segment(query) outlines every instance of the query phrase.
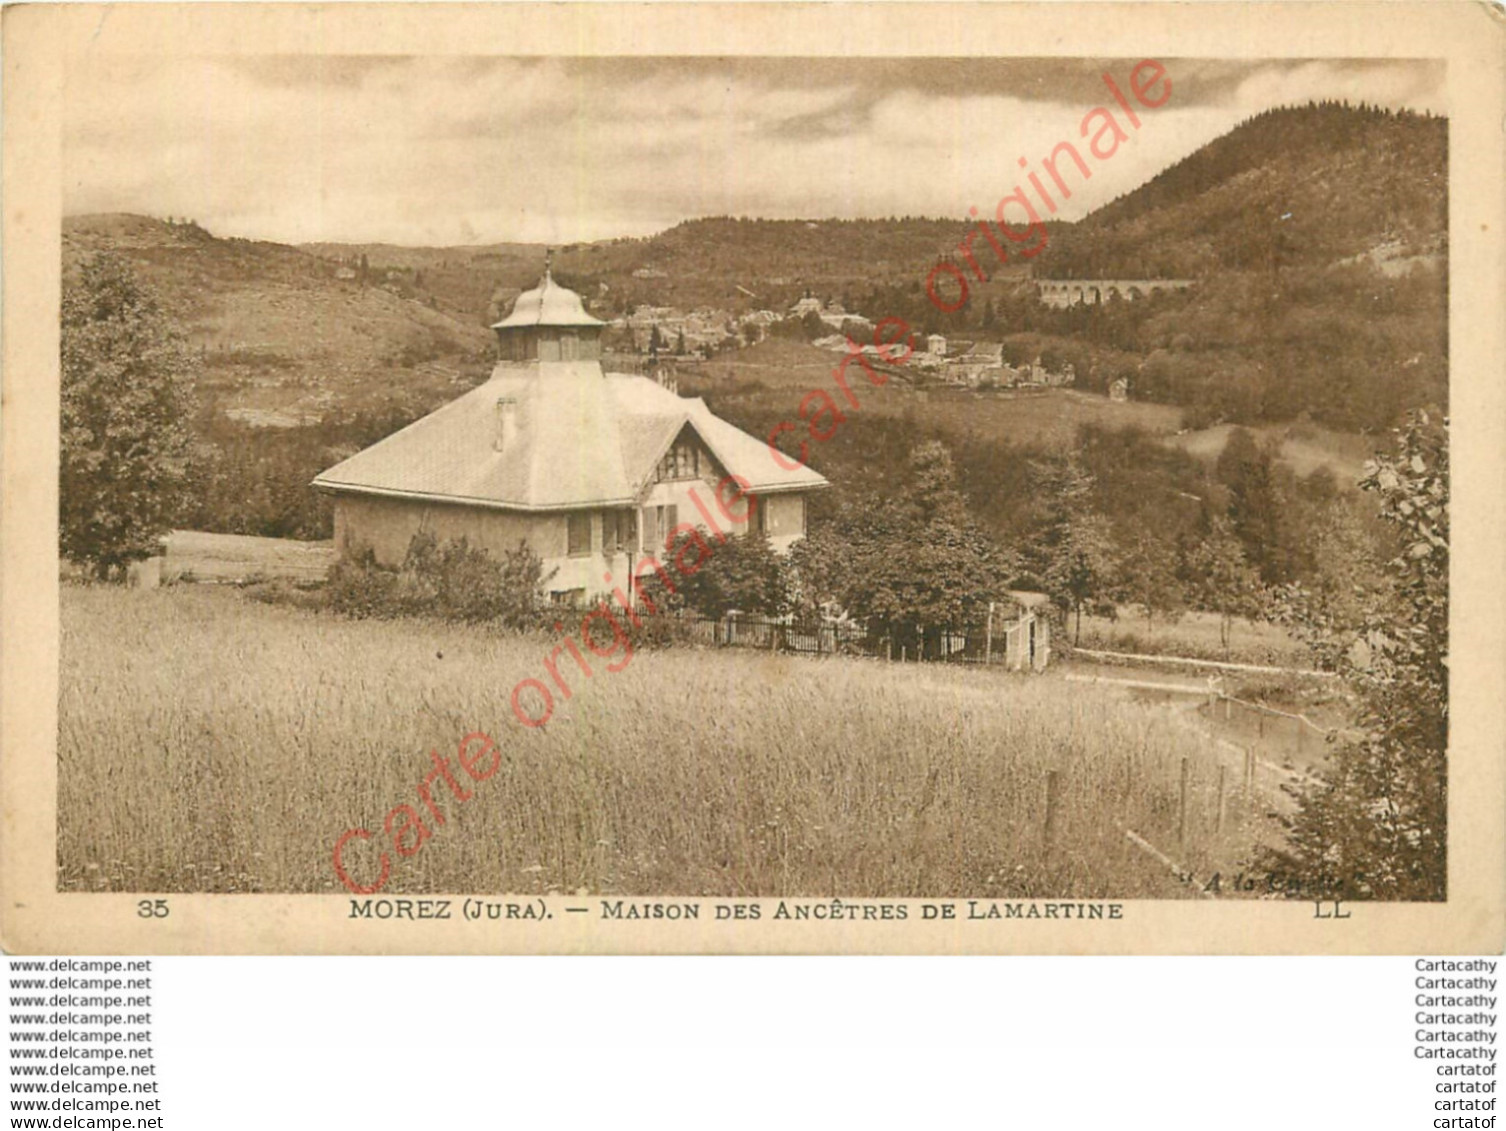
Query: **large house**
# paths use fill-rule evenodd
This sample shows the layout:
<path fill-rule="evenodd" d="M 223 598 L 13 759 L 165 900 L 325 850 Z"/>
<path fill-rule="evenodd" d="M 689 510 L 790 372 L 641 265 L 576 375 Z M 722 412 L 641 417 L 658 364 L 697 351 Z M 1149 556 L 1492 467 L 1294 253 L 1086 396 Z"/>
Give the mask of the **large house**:
<path fill-rule="evenodd" d="M 806 498 L 829 483 L 810 468 L 781 466 L 765 443 L 714 416 L 699 398 L 684 398 L 649 377 L 604 372 L 600 359 L 601 322 L 586 312 L 577 294 L 554 283 L 547 268 L 539 286 L 520 295 L 508 317 L 495 324 L 500 359 L 486 383 L 317 476 L 314 487 L 334 494 L 335 543 L 342 556 L 370 551 L 382 564 L 401 564 L 415 533 L 426 532 L 441 540 L 463 537 L 498 556 L 525 541 L 543 560 L 552 598 L 573 604 L 607 594 L 663 558 L 678 529 L 715 526 L 728 532 L 757 526 L 781 552 L 806 533 Z M 717 505 L 718 488 L 739 518 L 745 505 L 735 497 L 739 480 L 757 500 L 750 519 L 740 528 Z"/>

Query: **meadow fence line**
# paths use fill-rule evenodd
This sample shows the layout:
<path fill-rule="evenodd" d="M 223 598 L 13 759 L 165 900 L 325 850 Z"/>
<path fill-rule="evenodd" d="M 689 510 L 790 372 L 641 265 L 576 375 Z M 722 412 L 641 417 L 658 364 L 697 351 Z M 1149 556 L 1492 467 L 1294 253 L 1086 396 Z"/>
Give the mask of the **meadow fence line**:
<path fill-rule="evenodd" d="M 1134 653 L 1090 649 L 1078 647 L 1073 650 L 1075 654 L 1108 663 L 1154 664 L 1208 668 L 1216 670 L 1248 674 L 1261 674 L 1329 679 L 1338 678 L 1338 673 L 1312 669 L 1290 668 L 1160 654 Z"/>
<path fill-rule="evenodd" d="M 1175 846 L 1158 847 L 1149 836 L 1131 825 L 1127 804 L 1115 819 L 1115 825 L 1138 852 L 1162 865 L 1177 882 L 1187 887 L 1200 898 L 1218 898 L 1213 886 L 1186 857 L 1198 845 L 1206 852 L 1209 836 L 1218 855 L 1232 837 L 1253 843 L 1252 831 L 1264 825 L 1259 812 L 1261 796 L 1257 772 L 1263 767 L 1284 774 L 1286 770 L 1259 759 L 1253 751 L 1213 737 L 1172 709 L 1165 714 L 1171 726 L 1195 734 L 1218 750 L 1240 754 L 1238 778 L 1221 756 L 1215 758 L 1211 767 L 1197 765 L 1193 757 L 1182 753 L 1170 764 L 1163 757 L 1156 766 L 1147 766 L 1143 748 L 1139 757 L 1132 753 L 1125 755 L 1122 795 L 1126 800 L 1160 775 L 1174 785 L 1175 806 L 1165 831 L 1174 836 Z M 1075 784 L 1064 769 L 1055 768 L 1045 771 L 1041 780 L 1040 841 L 1043 853 L 1050 856 L 1057 848 L 1057 830 L 1062 796 Z M 1221 869 L 1216 858 L 1205 866 L 1216 876 Z M 1110 784 L 1095 780 L 1093 789 Z"/>

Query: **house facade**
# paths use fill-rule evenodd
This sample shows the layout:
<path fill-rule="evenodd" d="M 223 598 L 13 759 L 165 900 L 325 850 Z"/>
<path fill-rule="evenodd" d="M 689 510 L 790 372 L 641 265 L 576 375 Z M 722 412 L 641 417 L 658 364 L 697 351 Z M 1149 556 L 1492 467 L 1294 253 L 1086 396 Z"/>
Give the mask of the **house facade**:
<path fill-rule="evenodd" d="M 519 296 L 510 314 L 496 325 L 499 359 L 488 382 L 319 475 L 313 486 L 334 496 L 336 549 L 345 557 L 370 551 L 381 564 L 400 565 L 415 534 L 428 533 L 440 540 L 463 538 L 497 556 L 525 542 L 544 562 L 549 595 L 562 603 L 587 603 L 667 563 L 666 547 L 688 529 L 705 530 L 707 543 L 757 528 L 783 553 L 805 533 L 809 495 L 828 486 L 822 475 L 801 466 L 791 471 L 774 460 L 766 444 L 713 415 L 699 398 L 685 398 L 648 376 L 606 372 L 601 365 L 601 322 L 586 312 L 577 294 L 554 283 L 547 269 L 538 287 Z"/>

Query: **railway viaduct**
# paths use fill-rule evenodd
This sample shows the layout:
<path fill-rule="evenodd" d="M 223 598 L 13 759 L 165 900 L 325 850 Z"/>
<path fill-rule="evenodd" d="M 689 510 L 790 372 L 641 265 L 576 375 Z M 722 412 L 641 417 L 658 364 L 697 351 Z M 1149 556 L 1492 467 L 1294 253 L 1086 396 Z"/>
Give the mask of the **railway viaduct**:
<path fill-rule="evenodd" d="M 1036 283 L 1040 300 L 1047 305 L 1055 307 L 1067 307 L 1080 304 L 1097 304 L 1108 300 L 1110 294 L 1117 294 L 1126 301 L 1166 290 L 1184 290 L 1194 285 L 1195 280 L 1189 279 L 1037 279 Z"/>

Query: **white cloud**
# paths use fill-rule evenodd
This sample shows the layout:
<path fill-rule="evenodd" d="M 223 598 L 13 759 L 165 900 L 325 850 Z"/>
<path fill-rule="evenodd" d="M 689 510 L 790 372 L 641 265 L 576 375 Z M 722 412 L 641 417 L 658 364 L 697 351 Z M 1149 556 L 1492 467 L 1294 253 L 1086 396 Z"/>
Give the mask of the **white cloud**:
<path fill-rule="evenodd" d="M 849 66 L 800 74 L 747 61 L 727 71 L 654 62 L 605 68 L 553 60 L 406 59 L 364 63 L 353 60 L 116 59 L 72 70 L 65 98 L 65 207 L 70 211 L 128 211 L 191 216 L 218 233 L 293 241 L 336 239 L 432 243 L 503 240 L 567 241 L 655 231 L 686 217 L 722 213 L 775 216 L 965 215 L 970 205 L 987 211 L 1020 180 L 1022 155 L 1033 167 L 1061 140 L 1077 140 L 1081 116 L 1108 93 L 1088 74 L 1065 74 L 1048 102 L 1001 88 L 974 91 L 909 80 L 889 88 Z M 1110 162 L 1099 163 L 1063 213 L 1071 217 L 1121 194 L 1251 114 L 1272 105 L 1328 97 L 1441 110 L 1437 69 L 1412 64 L 1321 63 L 1252 65 L 1239 81 L 1199 91 L 1198 79 L 1184 80 L 1165 109 L 1142 112 L 1143 126 Z"/>

